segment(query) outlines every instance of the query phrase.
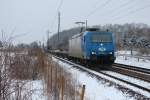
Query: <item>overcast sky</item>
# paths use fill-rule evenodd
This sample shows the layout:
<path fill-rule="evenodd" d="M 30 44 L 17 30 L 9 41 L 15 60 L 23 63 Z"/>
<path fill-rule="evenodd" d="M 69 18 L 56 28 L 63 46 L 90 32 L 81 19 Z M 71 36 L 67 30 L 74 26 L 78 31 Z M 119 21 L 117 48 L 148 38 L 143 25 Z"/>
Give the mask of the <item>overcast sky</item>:
<path fill-rule="evenodd" d="M 78 26 L 74 24 L 74 22 L 79 21 L 83 21 L 88 20 L 88 25 L 96 25 L 100 24 L 102 25 L 109 24 L 113 24 L 136 23 L 145 23 L 149 25 L 150 25 L 150 0 L 0 0 L 0 30 L 2 30 L 6 32 L 8 37 L 12 32 L 14 36 L 18 35 L 15 40 L 15 43 L 20 43 L 22 42 L 29 43 L 36 40 L 37 41 L 41 41 L 46 38 L 46 34 L 47 30 L 51 31 L 53 33 L 52 34 L 57 32 L 57 11 L 60 10 L 61 14 L 61 31 L 65 29 L 69 29 L 70 28 Z"/>

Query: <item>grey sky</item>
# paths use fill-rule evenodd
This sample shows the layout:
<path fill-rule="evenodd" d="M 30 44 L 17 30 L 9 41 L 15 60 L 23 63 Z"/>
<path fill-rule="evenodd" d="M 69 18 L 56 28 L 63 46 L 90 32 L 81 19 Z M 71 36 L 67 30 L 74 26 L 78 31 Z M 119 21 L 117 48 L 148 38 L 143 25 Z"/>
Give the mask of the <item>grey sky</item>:
<path fill-rule="evenodd" d="M 94 25 L 101 24 L 103 25 L 108 24 L 113 24 L 120 23 L 118 24 L 129 23 L 145 23 L 149 25 L 150 25 L 150 12 L 149 14 L 150 8 L 150 0 L 63 0 L 62 4 L 59 10 L 61 11 L 61 31 L 72 27 L 78 26 L 74 24 L 74 22 L 79 21 L 83 21 L 87 18 L 89 26 L 90 25 Z M 43 40 L 43 37 L 46 37 L 46 31 L 49 30 L 53 33 L 57 33 L 57 15 L 58 5 L 60 4 L 61 0 L 0 0 L 0 30 L 4 30 L 8 35 L 14 30 L 14 35 L 22 34 L 26 33 L 27 34 L 15 39 L 15 42 L 18 43 L 22 42 L 29 43 L 35 40 Z"/>

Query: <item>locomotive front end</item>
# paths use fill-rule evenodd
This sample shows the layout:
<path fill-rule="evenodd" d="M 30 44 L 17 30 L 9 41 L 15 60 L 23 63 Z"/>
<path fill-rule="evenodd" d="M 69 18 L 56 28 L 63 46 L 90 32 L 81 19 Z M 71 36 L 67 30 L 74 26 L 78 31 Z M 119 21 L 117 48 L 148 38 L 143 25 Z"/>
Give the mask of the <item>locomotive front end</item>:
<path fill-rule="evenodd" d="M 114 45 L 113 40 L 112 33 L 108 32 L 98 32 L 100 33 L 95 33 L 91 34 L 91 45 L 92 43 L 91 48 L 91 56 L 90 54 L 91 60 L 93 60 L 103 63 L 113 63 L 115 59 L 114 52 Z"/>
<path fill-rule="evenodd" d="M 85 47 L 86 45 L 85 50 L 86 48 L 85 52 L 87 59 L 89 59 L 90 62 L 97 64 L 110 64 L 114 63 L 115 57 L 114 51 L 115 53 L 114 40 L 113 36 L 112 34 L 114 33 L 108 32 L 102 32 L 98 31 L 94 31 L 92 32 L 88 32 L 86 35 L 86 40 Z"/>

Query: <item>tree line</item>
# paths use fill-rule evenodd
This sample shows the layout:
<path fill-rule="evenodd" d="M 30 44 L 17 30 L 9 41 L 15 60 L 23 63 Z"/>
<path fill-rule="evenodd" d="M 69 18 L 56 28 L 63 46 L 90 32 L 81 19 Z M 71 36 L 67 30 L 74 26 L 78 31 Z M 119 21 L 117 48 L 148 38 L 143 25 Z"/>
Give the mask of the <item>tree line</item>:
<path fill-rule="evenodd" d="M 133 23 L 129 24 L 127 23 L 122 25 L 120 24 L 115 24 L 99 25 L 90 26 L 93 27 L 98 28 L 102 31 L 104 31 L 109 30 L 109 31 L 114 33 L 115 40 L 116 46 L 116 47 L 118 50 L 123 49 L 128 49 L 130 50 L 131 48 L 134 49 L 141 51 L 144 49 L 144 52 L 148 52 L 150 48 L 150 28 L 147 24 L 139 23 Z M 80 32 L 80 27 L 75 27 L 77 28 L 73 28 L 60 32 L 59 36 L 59 38 L 57 33 L 52 36 L 52 37 L 48 39 L 47 43 L 48 45 L 48 49 L 55 49 L 68 50 L 68 42 L 69 38 L 70 38 L 74 35 Z"/>

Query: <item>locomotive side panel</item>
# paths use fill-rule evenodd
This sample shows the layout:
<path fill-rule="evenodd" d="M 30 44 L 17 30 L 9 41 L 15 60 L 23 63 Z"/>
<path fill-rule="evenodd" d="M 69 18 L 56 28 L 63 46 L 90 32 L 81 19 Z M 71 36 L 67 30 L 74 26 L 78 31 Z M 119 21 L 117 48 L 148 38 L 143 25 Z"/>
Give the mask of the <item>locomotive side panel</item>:
<path fill-rule="evenodd" d="M 81 46 L 81 41 L 82 43 L 81 39 L 82 37 L 83 36 L 80 35 L 72 37 L 69 41 L 69 56 L 77 58 L 79 58 L 83 59 L 83 54 Z"/>

